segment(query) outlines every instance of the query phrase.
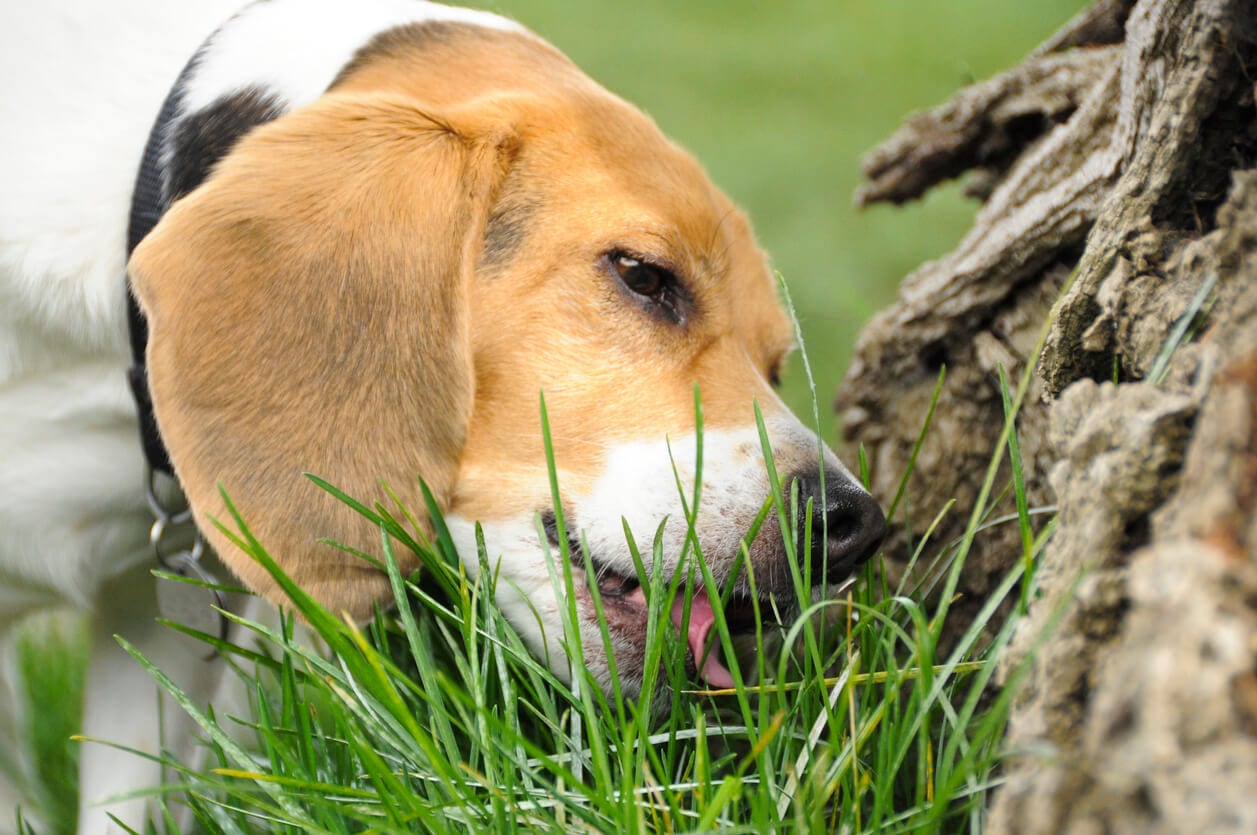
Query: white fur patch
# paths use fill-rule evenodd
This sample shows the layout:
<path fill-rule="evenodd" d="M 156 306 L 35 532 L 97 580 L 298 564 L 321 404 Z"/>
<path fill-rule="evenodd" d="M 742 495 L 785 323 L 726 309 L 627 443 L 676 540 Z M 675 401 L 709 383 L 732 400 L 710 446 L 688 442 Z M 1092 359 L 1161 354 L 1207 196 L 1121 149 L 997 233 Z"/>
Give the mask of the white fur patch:
<path fill-rule="evenodd" d="M 661 540 L 664 570 L 670 577 L 681 565 L 687 532 L 686 505 L 692 506 L 696 479 L 696 435 L 690 434 L 678 438 L 635 441 L 610 445 L 600 475 L 587 492 L 565 495 L 563 510 L 570 530 L 578 534 L 599 563 L 624 576 L 637 575 L 624 531 L 626 523 L 648 567 L 657 531 Z M 704 431 L 701 488 L 695 529 L 706 560 L 719 577 L 734 561 L 742 540 L 772 492 L 756 427 Z M 548 658 L 553 671 L 566 677 L 568 660 L 559 653 L 558 639 L 563 636 L 560 601 L 533 513 L 502 520 L 481 520 L 488 562 L 498 574 L 497 604 L 535 653 Z M 816 436 L 789 413 L 781 413 L 765 422 L 776 459 L 816 462 L 820 448 Z M 451 514 L 446 520 L 464 563 L 473 577 L 478 572 L 474 522 Z M 593 624 L 582 620 L 582 640 L 586 650 L 586 664 L 597 677 L 605 674 L 606 663 L 601 651 L 601 637 Z M 823 456 L 828 469 L 855 481 L 827 447 Z M 575 578 L 580 601 L 585 601 L 583 572 Z"/>
<path fill-rule="evenodd" d="M 205 0 L 195 3 L 171 3 L 166 0 L 129 0 L 124 4 L 83 2 L 79 0 L 41 0 L 40 4 L 0 3 L 0 126 L 0 249 L 0 387 L 14 376 L 105 356 L 115 358 L 121 375 L 127 347 L 124 310 L 126 237 L 132 191 L 150 127 L 180 70 L 204 38 L 239 5 L 239 0 Z"/>
<path fill-rule="evenodd" d="M 675 570 L 687 534 L 686 505 L 694 504 L 697 456 L 696 436 L 691 434 L 672 440 L 640 441 L 612 446 L 603 471 L 589 494 L 576 501 L 568 513 L 573 526 L 586 534 L 592 552 L 619 574 L 632 574 L 634 569 L 625 541 L 623 522 L 627 523 L 642 554 L 649 553 L 661 522 L 666 570 Z M 732 560 L 744 536 L 771 493 L 757 427 L 739 430 L 707 431 L 703 433 L 703 458 L 696 533 L 709 562 Z M 816 461 L 818 446 L 815 434 L 804 428 L 792 415 L 786 413 L 765 422 L 775 458 Z M 851 477 L 828 449 L 824 450 L 830 468 Z M 779 476 L 784 484 L 788 473 L 779 470 Z"/>
<path fill-rule="evenodd" d="M 495 603 L 537 657 L 546 660 L 555 673 L 565 677 L 570 673 L 558 643 L 564 634 L 558 599 L 550 568 L 546 565 L 544 547 L 538 536 L 535 515 L 481 523 L 486 549 L 487 564 L 498 578 L 495 593 Z M 477 577 L 480 569 L 475 532 L 475 522 L 452 514 L 445 519 L 452 538 L 470 577 Z M 552 556 L 556 562 L 562 558 L 556 553 Z"/>
<path fill-rule="evenodd" d="M 482 11 L 451 7 L 422 0 L 271 0 L 250 4 L 213 36 L 204 60 L 185 89 L 183 109 L 186 113 L 206 107 L 222 96 L 255 85 L 276 94 L 292 108 L 312 102 L 325 91 L 342 68 L 374 35 L 401 25 L 431 21 L 463 22 L 498 29 L 526 31 L 522 26 L 500 16 Z"/>

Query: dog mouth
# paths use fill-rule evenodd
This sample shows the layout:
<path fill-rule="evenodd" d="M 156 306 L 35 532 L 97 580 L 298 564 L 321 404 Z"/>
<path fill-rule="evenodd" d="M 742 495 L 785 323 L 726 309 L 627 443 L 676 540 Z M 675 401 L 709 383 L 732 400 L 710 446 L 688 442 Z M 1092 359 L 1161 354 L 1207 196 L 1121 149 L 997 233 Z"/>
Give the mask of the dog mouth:
<path fill-rule="evenodd" d="M 677 634 L 685 640 L 687 647 L 687 672 L 715 689 L 730 689 L 736 686 L 730 668 L 737 660 L 723 658 L 715 608 L 711 597 L 703 585 L 679 589 L 673 600 L 669 616 Z M 631 636 L 638 645 L 644 643 L 649 613 L 646 591 L 637 576 L 622 574 L 591 553 L 588 562 L 593 569 L 591 585 L 596 585 L 602 604 L 602 613 L 610 630 Z M 749 595 L 735 590 L 721 609 L 731 638 L 754 634 L 758 621 L 755 602 Z M 584 550 L 578 537 L 568 530 L 565 537 L 572 566 L 585 574 L 587 567 Z M 554 514 L 543 514 L 543 525 L 552 550 L 557 553 L 561 548 L 559 531 Z M 771 600 L 760 600 L 760 611 L 771 611 Z"/>

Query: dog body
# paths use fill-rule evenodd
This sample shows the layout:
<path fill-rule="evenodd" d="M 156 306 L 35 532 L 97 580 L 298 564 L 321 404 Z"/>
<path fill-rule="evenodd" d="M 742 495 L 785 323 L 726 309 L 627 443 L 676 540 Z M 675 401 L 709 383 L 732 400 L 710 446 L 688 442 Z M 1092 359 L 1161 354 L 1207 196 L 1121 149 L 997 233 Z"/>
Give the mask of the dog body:
<path fill-rule="evenodd" d="M 67 606 L 93 610 L 93 652 L 83 731 L 149 751 L 158 751 L 159 737 L 190 733 L 172 718 L 161 730 L 153 681 L 144 682 L 110 636 L 122 633 L 180 674 L 198 675 L 200 664 L 179 663 L 190 651 L 153 627 L 156 607 L 142 456 L 137 456 L 136 409 L 124 376 L 129 361 L 125 300 L 126 229 L 136 172 L 153 118 L 182 66 L 208 33 L 231 13 L 230 2 L 101 4 L 56 0 L 43 5 L 7 4 L 0 13 L 0 125 L 0 306 L 0 654 L 0 746 L 19 770 L 13 782 L 0 772 L 0 832 L 13 832 L 21 779 L 35 768 L 16 736 L 19 714 L 10 637 L 14 623 L 31 612 Z M 159 773 L 141 759 L 86 745 L 80 752 L 84 810 L 79 825 L 82 832 L 106 832 L 105 810 L 89 807 L 89 800 L 158 783 Z M 133 825 L 142 820 L 143 801 L 111 807 Z M 191 687 L 213 687 L 213 673 Z"/>
<path fill-rule="evenodd" d="M 793 342 L 775 295 L 775 283 L 742 215 L 646 117 L 590 80 L 548 44 L 504 17 L 411 0 L 267 0 L 236 11 L 227 3 L 56 4 L 8 10 L 0 24 L 3 132 L 0 143 L 0 630 L 33 610 L 67 604 L 94 609 L 97 623 L 84 732 L 149 751 L 182 745 L 190 730 L 169 709 L 162 729 L 150 679 L 107 636 L 123 633 L 200 700 L 215 697 L 222 672 L 154 622 L 155 596 L 135 407 L 127 387 L 126 272 L 149 324 L 148 371 L 158 425 L 200 527 L 232 572 L 279 603 L 270 578 L 231 547 L 210 520 L 226 518 L 219 483 L 288 573 L 330 607 L 364 618 L 388 590 L 379 572 L 316 540 L 323 537 L 375 552 L 380 534 L 301 477 L 312 471 L 363 500 L 385 499 L 381 479 L 417 510 L 421 475 L 441 505 L 470 570 L 477 571 L 475 523 L 482 522 L 489 561 L 500 573 L 496 600 L 536 653 L 565 675 L 559 602 L 546 556 L 564 539 L 589 550 L 626 692 L 641 683 L 644 606 L 624 533 L 625 525 L 645 552 L 662 529 L 665 571 L 678 571 L 686 534 L 682 493 L 703 492 L 696 532 L 716 578 L 749 595 L 746 579 L 732 576 L 740 541 L 771 495 L 751 403 L 759 401 L 778 470 L 817 503 L 823 534 L 806 544 L 817 586 L 850 573 L 881 542 L 882 514 L 839 463 L 785 408 L 770 386 Z M 127 220 L 144 146 L 174 83 L 172 118 L 162 126 L 163 218 L 126 263 Z M 84 803 L 158 781 L 146 762 L 94 745 L 82 751 Z M 748 550 L 760 594 L 796 606 L 781 533 L 770 523 Z M 717 685 L 728 680 L 727 662 L 703 651 L 710 621 L 696 615 L 687 635 L 696 674 Z M 537 405 L 544 391 L 567 526 L 560 531 L 553 509 Z M 83 807 L 81 831 L 103 832 L 105 810 L 136 826 L 143 803 Z M 589 648 L 600 643 L 587 588 L 577 590 Z M 703 471 L 696 471 L 695 384 L 704 403 Z M 609 687 L 607 658 L 590 648 L 586 665 Z"/>

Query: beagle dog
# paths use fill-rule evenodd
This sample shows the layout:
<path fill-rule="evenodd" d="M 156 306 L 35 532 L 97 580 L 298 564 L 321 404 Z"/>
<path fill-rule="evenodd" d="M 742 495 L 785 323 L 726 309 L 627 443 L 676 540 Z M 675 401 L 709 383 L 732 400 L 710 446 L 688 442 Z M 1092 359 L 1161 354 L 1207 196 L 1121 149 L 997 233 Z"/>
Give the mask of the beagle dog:
<path fill-rule="evenodd" d="M 32 611 L 67 603 L 93 609 L 96 625 L 84 731 L 144 750 L 179 746 L 181 730 L 159 726 L 152 681 L 108 637 L 121 632 L 202 700 L 214 697 L 221 671 L 153 621 L 154 580 L 135 406 L 127 390 L 126 279 L 146 319 L 148 386 L 159 432 L 201 531 L 231 572 L 266 599 L 284 602 L 271 578 L 230 543 L 210 520 L 228 518 L 218 485 L 290 576 L 329 608 L 363 619 L 390 593 L 386 576 L 320 539 L 378 553 L 380 532 L 307 480 L 312 472 L 365 502 L 387 501 L 386 484 L 412 509 L 423 509 L 420 476 L 434 494 L 470 572 L 478 571 L 475 527 L 481 524 L 499 605 L 539 657 L 567 676 L 557 595 L 545 559 L 565 539 L 597 569 L 573 565 L 588 670 L 608 689 L 610 671 L 587 585 L 598 584 L 622 689 L 632 695 L 641 683 L 646 609 L 625 532 L 647 553 L 661 535 L 664 572 L 677 572 L 687 534 L 683 501 L 697 481 L 694 386 L 701 392 L 704 432 L 697 536 L 716 581 L 734 583 L 733 620 L 748 608 L 750 585 L 734 571 L 741 540 L 772 494 L 753 411 L 759 403 L 778 471 L 817 507 L 816 536 L 801 545 L 818 588 L 849 576 L 882 542 L 883 513 L 832 453 L 781 403 L 772 386 L 792 345 L 792 329 L 777 300 L 775 280 L 744 216 L 646 115 L 599 86 L 548 43 L 505 17 L 414 0 L 263 0 L 234 11 L 232 0 L 180 5 L 154 0 L 99 4 L 57 0 L 6 7 L 0 26 L 0 403 L 0 628 Z M 83 831 L 103 832 L 107 811 L 138 827 L 143 802 L 97 808 L 92 802 L 157 780 L 148 763 L 99 745 L 82 749 Z M 785 613 L 798 608 L 781 532 L 772 513 L 748 551 L 758 593 Z M 157 115 L 162 217 L 126 261 L 126 223 L 146 139 Z M 696 587 L 686 636 L 695 679 L 728 687 L 731 661 L 708 649 L 712 602 Z M 555 521 L 539 412 L 544 393 L 566 525 Z M 16 704 L 9 693 L 4 732 L 14 733 Z"/>

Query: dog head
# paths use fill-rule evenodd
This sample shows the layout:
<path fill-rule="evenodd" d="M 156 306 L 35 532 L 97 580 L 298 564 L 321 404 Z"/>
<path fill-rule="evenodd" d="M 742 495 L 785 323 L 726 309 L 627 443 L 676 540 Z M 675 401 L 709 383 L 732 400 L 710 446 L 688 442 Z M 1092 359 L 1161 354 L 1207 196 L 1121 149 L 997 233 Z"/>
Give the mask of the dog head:
<path fill-rule="evenodd" d="M 563 674 L 561 600 L 545 555 L 570 540 L 587 665 L 605 685 L 611 684 L 589 585 L 599 589 L 623 689 L 632 693 L 641 683 L 646 612 L 625 530 L 649 557 L 656 534 L 662 539 L 663 571 L 678 572 L 688 533 L 684 499 L 702 492 L 693 532 L 718 584 L 733 583 L 737 602 L 751 593 L 746 568 L 736 570 L 741 541 L 772 496 L 753 408 L 758 402 L 781 481 L 816 503 L 815 537 L 799 545 L 816 585 L 846 577 L 877 548 L 885 529 L 880 509 L 827 449 L 782 404 L 771 385 L 792 345 L 792 329 L 777 300 L 775 281 L 744 217 L 646 116 L 595 84 L 554 49 L 528 33 L 445 23 L 401 28 L 375 38 L 317 101 L 256 129 L 238 143 L 202 185 L 177 202 L 132 256 L 130 275 L 149 322 L 149 382 L 162 435 L 203 530 L 243 580 L 273 599 L 281 594 L 263 571 L 229 545 L 208 520 L 225 514 L 216 484 L 222 484 L 256 534 L 293 578 L 327 606 L 362 618 L 388 591 L 387 580 L 367 564 L 317 539 L 378 552 L 378 531 L 302 478 L 312 471 L 362 500 L 384 499 L 384 481 L 411 507 L 423 507 L 416 476 L 429 484 L 472 571 L 478 570 L 474 523 L 481 522 L 500 606 L 537 653 Z M 747 550 L 757 592 L 788 612 L 797 605 L 783 537 L 773 514 Z M 713 685 L 727 684 L 727 662 L 706 653 L 711 599 L 695 587 L 686 636 L 696 669 Z M 543 391 L 566 524 L 560 531 L 553 505 L 538 402 Z M 696 465 L 695 385 L 702 394 L 702 474 Z"/>

